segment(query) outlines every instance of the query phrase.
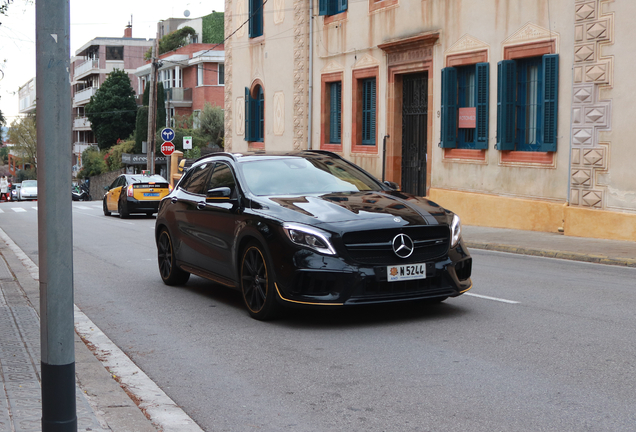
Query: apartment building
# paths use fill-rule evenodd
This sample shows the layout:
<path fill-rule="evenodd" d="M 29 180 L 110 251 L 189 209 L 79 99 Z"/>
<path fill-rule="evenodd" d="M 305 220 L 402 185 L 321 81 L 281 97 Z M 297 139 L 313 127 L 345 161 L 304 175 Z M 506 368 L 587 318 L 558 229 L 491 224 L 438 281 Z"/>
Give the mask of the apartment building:
<path fill-rule="evenodd" d="M 206 102 L 219 107 L 224 108 L 225 70 L 225 58 L 224 45 L 215 43 L 203 43 L 205 20 L 212 17 L 215 13 L 208 16 L 186 20 L 173 18 L 160 22 L 159 29 L 164 32 L 169 29 L 173 31 L 181 29 L 187 26 L 195 29 L 195 34 L 191 36 L 188 44 L 170 52 L 163 53 L 159 57 L 158 82 L 162 82 L 165 90 L 166 126 L 175 126 L 176 119 L 189 117 L 194 114 L 194 125 Z M 152 65 L 149 60 L 145 65 L 138 67 L 135 72 L 138 84 L 137 93 L 142 95 L 147 82 L 149 82 Z"/>
<path fill-rule="evenodd" d="M 34 76 L 29 81 L 19 88 L 18 92 L 19 94 L 19 113 L 24 115 L 35 114 L 36 108 L 36 81 Z"/>
<path fill-rule="evenodd" d="M 226 0 L 226 34 L 235 33 L 226 43 L 226 148 L 240 152 L 257 149 L 282 150 L 311 148 L 335 151 L 376 175 L 400 184 L 402 190 L 427 196 L 458 213 L 467 224 L 564 233 L 568 235 L 634 240 L 636 235 L 636 173 L 632 168 L 636 150 L 628 136 L 632 101 L 629 97 L 636 89 L 630 73 L 636 65 L 631 46 L 631 17 L 636 16 L 636 3 L 605 0 L 574 0 L 569 2 L 498 0 L 370 0 L 351 2 L 344 0 L 285 0 L 278 2 Z"/>
<path fill-rule="evenodd" d="M 73 158 L 74 170 L 78 170 L 81 166 L 81 154 L 87 147 L 97 144 L 90 124 L 85 115 L 84 108 L 94 94 L 107 77 L 109 73 L 116 69 L 124 70 L 128 73 L 133 89 L 138 89 L 138 78 L 134 73 L 138 67 L 145 63 L 144 54 L 154 43 L 154 39 L 132 38 L 132 25 L 125 28 L 124 37 L 119 38 L 103 37 L 93 38 L 76 51 L 75 56 L 71 62 L 72 86 L 71 86 L 73 114 Z"/>

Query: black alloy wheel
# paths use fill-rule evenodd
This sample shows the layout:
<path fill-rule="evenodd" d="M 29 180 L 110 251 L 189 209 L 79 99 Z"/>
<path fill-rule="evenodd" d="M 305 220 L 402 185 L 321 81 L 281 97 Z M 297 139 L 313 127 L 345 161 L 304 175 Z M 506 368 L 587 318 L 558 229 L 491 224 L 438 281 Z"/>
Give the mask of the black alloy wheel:
<path fill-rule="evenodd" d="M 103 212 L 105 216 L 110 216 L 111 214 L 111 213 L 108 209 L 106 199 L 106 197 L 104 197 L 103 202 Z"/>
<path fill-rule="evenodd" d="M 260 320 L 269 320 L 274 318 L 278 315 L 280 307 L 276 300 L 276 296 L 273 277 L 269 270 L 271 268 L 270 261 L 260 245 L 255 242 L 251 242 L 245 249 L 242 256 L 240 270 L 240 280 L 243 297 L 246 306 L 251 317 Z"/>
<path fill-rule="evenodd" d="M 191 274 L 177 267 L 171 236 L 165 228 L 160 233 L 157 243 L 158 255 L 158 264 L 161 277 L 164 283 L 171 286 L 176 285 L 184 285 L 189 279 L 190 275 Z"/>
<path fill-rule="evenodd" d="M 119 216 L 120 218 L 125 219 L 129 217 L 129 213 L 127 207 L 125 198 L 124 200 L 120 199 L 118 206 L 118 210 Z"/>

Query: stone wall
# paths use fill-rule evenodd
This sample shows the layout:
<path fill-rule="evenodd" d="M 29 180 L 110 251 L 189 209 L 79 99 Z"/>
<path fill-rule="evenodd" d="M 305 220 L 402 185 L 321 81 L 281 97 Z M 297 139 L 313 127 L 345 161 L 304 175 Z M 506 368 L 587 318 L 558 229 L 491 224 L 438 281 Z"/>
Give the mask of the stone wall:
<path fill-rule="evenodd" d="M 125 168 L 122 169 L 101 174 L 101 175 L 90 177 L 90 194 L 93 200 L 101 200 L 106 192 L 104 189 L 105 186 L 109 186 L 117 177 L 125 172 Z"/>

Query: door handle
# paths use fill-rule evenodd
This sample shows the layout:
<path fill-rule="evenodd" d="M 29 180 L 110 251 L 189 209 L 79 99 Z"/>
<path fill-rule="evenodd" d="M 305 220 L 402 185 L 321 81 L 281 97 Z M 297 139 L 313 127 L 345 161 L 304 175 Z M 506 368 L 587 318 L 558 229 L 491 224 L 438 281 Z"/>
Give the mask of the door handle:
<path fill-rule="evenodd" d="M 171 199 L 171 203 L 177 203 L 178 199 L 177 197 L 172 197 Z"/>
<path fill-rule="evenodd" d="M 201 202 L 197 203 L 197 209 L 201 210 L 205 208 L 206 207 L 206 203 L 204 202 Z"/>

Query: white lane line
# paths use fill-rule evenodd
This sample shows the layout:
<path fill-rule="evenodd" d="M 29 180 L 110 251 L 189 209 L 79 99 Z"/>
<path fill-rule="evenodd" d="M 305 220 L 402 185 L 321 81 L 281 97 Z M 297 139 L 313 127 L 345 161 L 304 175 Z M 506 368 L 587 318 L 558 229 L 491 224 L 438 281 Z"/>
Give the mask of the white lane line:
<path fill-rule="evenodd" d="M 35 206 L 31 208 L 35 210 L 37 211 L 38 208 L 39 207 Z"/>
<path fill-rule="evenodd" d="M 78 206 L 74 206 L 74 208 L 86 210 L 91 210 L 91 208 L 89 207 L 77 205 Z"/>
<path fill-rule="evenodd" d="M 463 294 L 466 295 L 484 299 L 496 301 L 505 303 L 510 304 L 518 304 L 521 302 L 516 301 L 499 298 L 487 296 L 471 293 L 467 293 Z"/>
<path fill-rule="evenodd" d="M 29 273 L 34 280 L 39 280 L 39 269 L 37 265 L 19 248 L 7 234 L 0 228 L 0 237 L 11 250 L 13 251 L 29 272 Z"/>
<path fill-rule="evenodd" d="M 18 207 L 19 208 L 13 208 L 11 209 L 15 212 L 26 212 L 26 209 Z"/>
<path fill-rule="evenodd" d="M 103 206 L 101 205 L 94 205 L 92 206 L 93 208 L 102 209 Z"/>
<path fill-rule="evenodd" d="M 204 432 L 201 428 L 122 351 L 75 305 L 74 310 L 75 329 L 82 338 L 89 341 L 95 347 L 94 354 L 109 370 L 112 375 L 119 377 L 122 388 L 135 395 L 140 401 L 139 408 L 149 416 L 152 423 L 158 426 L 163 432 Z M 35 264 L 13 241 L 0 227 L 0 237 L 22 262 L 35 280 L 39 278 L 39 269 Z"/>
<path fill-rule="evenodd" d="M 1 209 L 0 208 L 0 213 L 4 213 L 5 212 Z"/>
<path fill-rule="evenodd" d="M 76 305 L 75 308 L 75 329 L 81 337 L 91 343 L 95 348 L 95 355 L 108 369 L 111 374 L 119 377 L 122 387 L 136 396 L 140 401 L 139 408 L 148 415 L 153 423 L 160 426 L 161 430 L 168 432 L 204 432 L 197 424 L 139 368 L 134 364 L 130 358 L 113 343 Z"/>

